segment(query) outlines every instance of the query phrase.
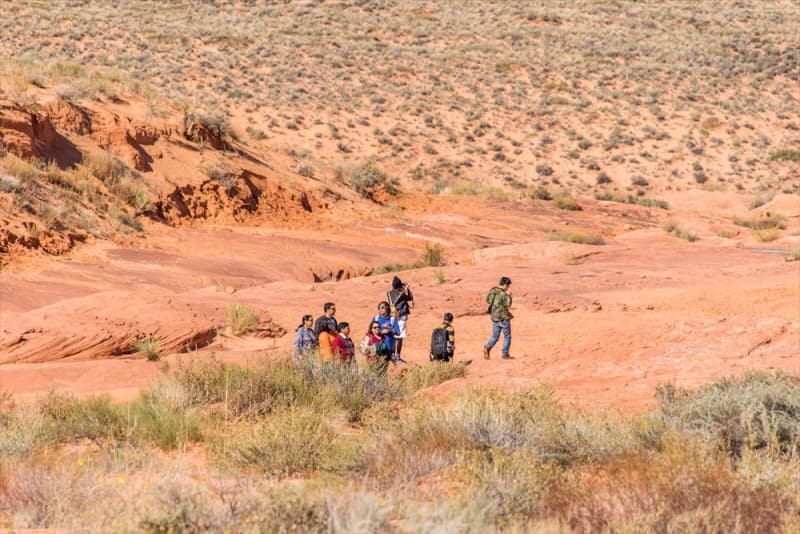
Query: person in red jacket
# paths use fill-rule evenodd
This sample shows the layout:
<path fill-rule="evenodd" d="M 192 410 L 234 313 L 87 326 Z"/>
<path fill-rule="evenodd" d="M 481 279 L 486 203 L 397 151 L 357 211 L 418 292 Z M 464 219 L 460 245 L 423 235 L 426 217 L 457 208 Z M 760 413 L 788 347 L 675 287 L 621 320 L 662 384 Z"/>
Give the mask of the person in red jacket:
<path fill-rule="evenodd" d="M 345 322 L 341 322 L 338 324 L 339 330 L 338 334 L 334 339 L 332 344 L 334 360 L 339 361 L 340 360 L 347 363 L 351 363 L 355 361 L 355 348 L 352 339 L 349 337 L 350 333 L 349 323 Z"/>

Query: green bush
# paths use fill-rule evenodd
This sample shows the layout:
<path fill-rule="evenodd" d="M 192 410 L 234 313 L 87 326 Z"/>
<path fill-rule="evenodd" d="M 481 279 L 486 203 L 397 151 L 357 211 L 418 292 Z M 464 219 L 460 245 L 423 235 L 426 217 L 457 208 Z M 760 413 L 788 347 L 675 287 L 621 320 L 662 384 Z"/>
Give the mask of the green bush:
<path fill-rule="evenodd" d="M 152 443 L 165 450 L 169 450 L 183 447 L 188 443 L 202 440 L 200 417 L 198 413 L 190 407 L 186 391 L 177 380 L 167 379 L 155 385 L 152 389 L 143 392 L 137 401 L 122 408 L 122 413 L 130 433 L 130 439 L 135 442 L 145 442 Z"/>
<path fill-rule="evenodd" d="M 60 443 L 85 439 L 122 439 L 126 433 L 125 425 L 118 406 L 112 404 L 110 396 L 99 396 L 80 399 L 69 394 L 53 391 L 38 403 L 38 410 L 43 417 L 41 431 L 41 439 L 46 443 Z"/>

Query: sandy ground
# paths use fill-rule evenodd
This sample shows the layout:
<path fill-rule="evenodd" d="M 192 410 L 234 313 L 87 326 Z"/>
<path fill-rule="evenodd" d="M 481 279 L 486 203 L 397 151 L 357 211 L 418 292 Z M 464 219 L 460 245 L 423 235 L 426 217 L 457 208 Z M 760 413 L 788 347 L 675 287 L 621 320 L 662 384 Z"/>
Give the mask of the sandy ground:
<path fill-rule="evenodd" d="M 390 285 L 392 274 L 360 276 L 374 266 L 415 260 L 426 243 L 439 243 L 447 252 L 443 284 L 430 267 L 398 273 L 411 286 L 415 299 L 404 355 L 412 364 L 426 365 L 430 332 L 446 310 L 456 315 L 457 360 L 472 360 L 469 377 L 438 386 L 442 394 L 474 385 L 521 389 L 542 381 L 554 387 L 561 399 L 592 408 L 634 413 L 653 403 L 656 385 L 667 382 L 693 387 L 752 369 L 779 369 L 800 374 L 800 262 L 786 262 L 786 251 L 798 245 L 800 205 L 795 197 L 775 197 L 789 224 L 780 240 L 762 244 L 726 219 L 732 214 L 749 215 L 743 198 L 722 193 L 690 192 L 670 198 L 670 211 L 586 200 L 582 212 L 564 212 L 542 201 L 500 203 L 478 198 L 407 195 L 381 213 L 331 212 L 329 219 L 313 221 L 314 231 L 255 227 L 151 228 L 148 239 L 131 248 L 97 240 L 60 259 L 39 256 L 7 266 L 0 275 L 0 389 L 21 398 L 33 398 L 55 388 L 81 394 L 108 393 L 118 400 L 130 399 L 168 367 L 210 356 L 243 363 L 283 357 L 290 351 L 294 330 L 303 314 L 319 315 L 325 301 L 336 301 L 338 319 L 352 323 L 354 337 L 360 337 Z M 513 280 L 513 361 L 500 361 L 497 346 L 490 361 L 480 355 L 491 328 L 482 299 L 502 275 Z M 232 337 L 225 332 L 225 309 L 233 302 L 249 304 L 260 312 L 263 321 L 280 324 L 289 332 L 280 338 Z M 130 353 L 131 341 L 143 336 L 157 336 L 165 356 L 159 364 Z M 553 230 L 604 236 L 605 246 L 589 246 L 545 239 Z M 668 218 L 700 236 L 695 244 L 666 234 L 660 226 Z M 733 237 L 719 237 L 721 227 L 741 232 Z"/>

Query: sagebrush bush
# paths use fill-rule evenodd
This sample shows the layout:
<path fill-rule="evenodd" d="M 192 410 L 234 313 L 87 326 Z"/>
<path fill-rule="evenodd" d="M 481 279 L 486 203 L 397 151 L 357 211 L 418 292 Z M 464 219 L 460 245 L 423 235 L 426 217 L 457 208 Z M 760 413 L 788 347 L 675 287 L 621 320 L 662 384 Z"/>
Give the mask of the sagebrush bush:
<path fill-rule="evenodd" d="M 740 455 L 745 448 L 755 449 L 769 447 L 794 455 L 800 454 L 800 377 L 779 372 L 749 372 L 740 378 L 719 380 L 697 391 L 680 389 L 668 384 L 659 387 L 657 391 L 660 412 L 671 427 L 687 433 L 704 437 L 711 440 L 719 440 L 725 449 L 735 455 Z"/>
<path fill-rule="evenodd" d="M 112 404 L 110 396 L 97 396 L 80 399 L 69 394 L 53 391 L 39 402 L 38 409 L 44 419 L 41 429 L 41 436 L 45 443 L 62 443 L 86 438 L 91 439 L 122 439 L 126 434 L 125 423 L 116 404 Z"/>
<path fill-rule="evenodd" d="M 387 174 L 372 163 L 367 163 L 351 171 L 350 182 L 351 186 L 358 194 L 364 198 L 370 198 L 378 188 L 383 188 L 389 195 L 395 195 L 400 194 L 394 182 Z"/>
<path fill-rule="evenodd" d="M 605 462 L 603 471 L 586 471 L 571 479 L 563 479 L 557 490 L 549 493 L 547 506 L 560 517 L 563 523 L 572 529 L 618 532 L 730 532 L 745 533 L 758 531 L 779 532 L 788 500 L 785 495 L 750 487 L 708 443 L 680 438 L 665 441 L 662 451 L 655 453 L 636 449 L 619 455 Z"/>
<path fill-rule="evenodd" d="M 583 209 L 580 205 L 577 200 L 568 195 L 561 195 L 557 195 L 557 196 L 553 198 L 553 204 L 556 208 L 571 211 L 580 211 Z"/>
<path fill-rule="evenodd" d="M 240 465 L 256 467 L 260 470 L 273 475 L 291 475 L 297 473 L 308 473 L 319 470 L 332 471 L 351 470 L 361 458 L 357 441 L 347 439 L 334 430 L 326 413 L 307 407 L 293 407 L 273 414 L 261 420 L 255 428 L 246 428 L 239 432 L 235 432 L 218 447 L 223 458 Z"/>

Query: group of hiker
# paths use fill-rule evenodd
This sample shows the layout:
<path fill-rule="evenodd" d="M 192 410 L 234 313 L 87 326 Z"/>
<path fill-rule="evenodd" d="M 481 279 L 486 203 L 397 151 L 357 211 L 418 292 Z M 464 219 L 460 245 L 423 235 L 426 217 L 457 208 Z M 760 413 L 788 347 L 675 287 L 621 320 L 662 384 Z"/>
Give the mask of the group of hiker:
<path fill-rule="evenodd" d="M 402 358 L 403 345 L 407 335 L 407 322 L 414 305 L 414 298 L 409 286 L 398 277 L 394 275 L 391 288 L 386 295 L 386 299 L 378 303 L 376 315 L 371 319 L 367 331 L 357 344 L 352 340 L 350 322 L 337 322 L 335 302 L 326 302 L 323 306 L 323 314 L 315 320 L 312 315 L 304 315 L 295 332 L 293 355 L 296 365 L 300 365 L 303 359 L 317 353 L 323 361 L 355 362 L 357 351 L 369 362 L 381 363 L 384 367 L 390 363 L 401 365 L 408 363 Z M 510 291 L 511 280 L 507 277 L 501 277 L 499 285 L 491 289 L 487 295 L 488 312 L 491 316 L 493 327 L 492 336 L 484 346 L 483 357 L 489 360 L 492 347 L 498 342 L 500 334 L 503 334 L 502 358 L 510 359 L 511 325 L 512 316 L 509 309 L 512 303 Z M 443 313 L 442 323 L 431 333 L 430 361 L 453 361 L 455 349 L 455 332 L 452 312 Z"/>

